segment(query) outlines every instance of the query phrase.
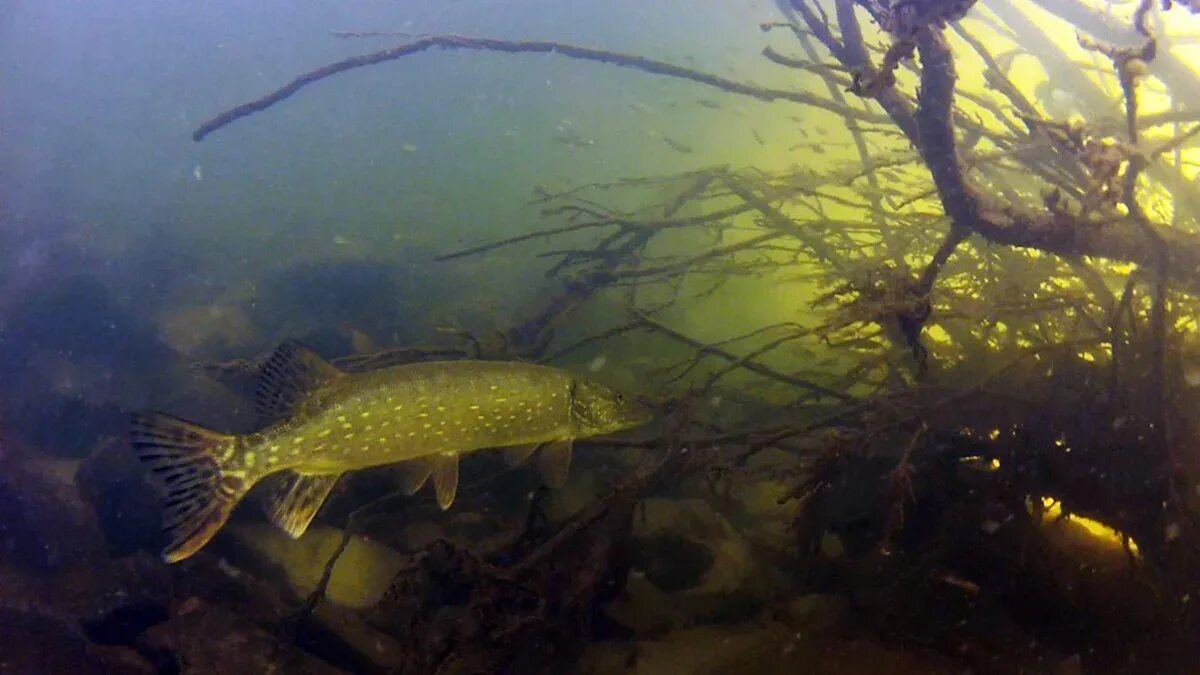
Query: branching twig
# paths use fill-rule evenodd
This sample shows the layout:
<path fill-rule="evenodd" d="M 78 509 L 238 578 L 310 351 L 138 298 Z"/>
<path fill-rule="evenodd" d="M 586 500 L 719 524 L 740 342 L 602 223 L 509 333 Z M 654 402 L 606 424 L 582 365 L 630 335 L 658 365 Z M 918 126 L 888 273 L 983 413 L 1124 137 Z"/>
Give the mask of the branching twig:
<path fill-rule="evenodd" d="M 550 53 L 577 59 L 604 63 L 692 81 L 719 89 L 726 92 L 768 102 L 781 100 L 825 109 L 843 116 L 869 122 L 881 121 L 877 115 L 838 105 L 828 100 L 808 93 L 757 86 L 665 62 L 639 56 L 548 41 L 516 41 L 449 35 L 435 35 L 392 48 L 345 59 L 305 73 L 286 85 L 258 99 L 237 106 L 203 123 L 192 135 L 197 143 L 213 132 L 239 119 L 266 109 L 288 98 L 303 88 L 324 79 L 350 70 L 395 60 L 434 48 L 482 50 L 509 53 Z"/>

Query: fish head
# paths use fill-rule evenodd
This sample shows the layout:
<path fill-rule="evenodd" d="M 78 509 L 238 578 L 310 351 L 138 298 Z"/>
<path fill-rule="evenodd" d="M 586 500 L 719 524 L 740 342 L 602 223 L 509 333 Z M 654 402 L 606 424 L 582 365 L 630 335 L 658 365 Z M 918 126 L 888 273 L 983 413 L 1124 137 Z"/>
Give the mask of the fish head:
<path fill-rule="evenodd" d="M 597 382 L 584 379 L 576 379 L 572 384 L 571 411 L 571 423 L 578 437 L 587 437 L 601 435 L 638 427 L 651 421 L 652 414 L 649 408 L 633 398 Z"/>

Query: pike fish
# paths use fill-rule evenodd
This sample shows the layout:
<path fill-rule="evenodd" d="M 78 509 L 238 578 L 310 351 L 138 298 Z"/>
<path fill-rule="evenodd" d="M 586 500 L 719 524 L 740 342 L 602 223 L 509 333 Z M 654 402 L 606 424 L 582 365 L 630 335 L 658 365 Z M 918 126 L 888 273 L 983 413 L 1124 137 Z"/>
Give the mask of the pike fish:
<path fill-rule="evenodd" d="M 573 440 L 637 427 L 651 419 L 648 410 L 608 387 L 560 369 L 518 362 L 458 361 L 416 363 L 355 374 L 343 372 L 304 346 L 290 342 L 279 346 L 265 365 L 256 400 L 260 417 L 273 421 L 261 431 L 246 435 L 224 434 L 160 412 L 135 413 L 131 433 L 132 447 L 163 495 L 163 529 L 169 541 L 162 557 L 175 563 L 194 554 L 212 538 L 253 485 L 271 476 L 274 484 L 265 509 L 270 520 L 293 538 L 301 537 L 344 472 L 402 462 L 405 493 L 414 494 L 431 476 L 438 503 L 445 510 L 454 502 L 458 481 L 458 461 L 463 452 L 500 447 L 512 464 L 523 462 L 539 450 L 537 462 L 548 484 L 556 487 L 566 480 Z"/>

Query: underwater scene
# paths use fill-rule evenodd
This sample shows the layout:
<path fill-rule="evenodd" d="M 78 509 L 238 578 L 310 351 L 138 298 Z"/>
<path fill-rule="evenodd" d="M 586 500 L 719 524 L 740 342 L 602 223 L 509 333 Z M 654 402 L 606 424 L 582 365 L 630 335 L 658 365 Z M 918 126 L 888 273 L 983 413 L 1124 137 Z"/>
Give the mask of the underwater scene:
<path fill-rule="evenodd" d="M 786 674 L 1200 674 L 1200 1 L 1186 0 L 0 0 L 0 673 Z"/>

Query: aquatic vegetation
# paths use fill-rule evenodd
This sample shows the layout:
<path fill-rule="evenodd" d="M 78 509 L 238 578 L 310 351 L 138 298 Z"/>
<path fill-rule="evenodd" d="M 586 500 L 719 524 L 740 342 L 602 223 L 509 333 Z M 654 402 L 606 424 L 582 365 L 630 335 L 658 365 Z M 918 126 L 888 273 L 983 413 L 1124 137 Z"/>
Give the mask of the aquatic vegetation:
<path fill-rule="evenodd" d="M 637 140 L 681 162 L 705 157 L 703 144 L 671 123 L 684 107 L 699 107 L 754 151 L 672 173 L 537 187 L 529 202 L 543 219 L 524 232 L 443 251 L 436 260 L 466 267 L 502 255 L 546 261 L 549 290 L 521 314 L 492 310 L 496 330 L 450 325 L 431 335 L 398 332 L 397 280 L 387 262 L 306 263 L 271 273 L 243 336 L 221 338 L 245 347 L 281 326 L 322 335 L 331 363 L 289 347 L 266 359 L 194 342 L 198 371 L 236 389 L 265 376 L 258 408 L 280 424 L 250 435 L 225 435 L 165 417 L 140 417 L 133 445 L 167 484 L 168 560 L 199 606 L 156 610 L 128 643 L 198 658 L 179 632 L 204 619 L 272 645 L 261 627 L 283 628 L 278 644 L 358 672 L 612 672 L 664 668 L 703 654 L 687 671 L 855 666 L 931 672 L 1176 672 L 1196 663 L 1200 566 L 1200 455 L 1197 449 L 1200 259 L 1198 72 L 1187 55 L 1197 4 L 1138 0 L 1103 8 L 1077 0 L 872 2 L 793 0 L 776 2 L 781 20 L 761 24 L 764 66 L 784 74 L 772 85 L 714 72 L 697 63 L 557 41 L 339 31 L 344 39 L 403 38 L 402 44 L 325 64 L 195 127 L 195 142 L 303 96 L 316 96 L 329 77 L 440 50 L 557 58 L 688 86 L 687 104 L 628 102 L 636 114 L 656 119 Z M 258 477 L 289 469 L 265 494 L 268 518 L 294 537 L 319 522 L 320 541 L 258 540 L 254 524 L 236 523 L 237 536 L 214 536 Z M 398 459 L 361 439 L 386 421 L 421 439 L 401 448 L 408 465 L 338 482 L 342 472 Z M 542 446 L 546 482 L 562 484 L 567 460 L 588 462 L 589 477 L 561 499 L 508 466 Z M 645 421 L 599 383 L 623 381 L 658 409 L 660 419 L 631 435 L 607 436 Z M 458 397 L 380 385 L 391 376 L 453 372 Z M 562 150 L 591 154 L 603 137 L 564 118 L 549 138 Z M 512 411 L 481 387 L 512 389 L 516 373 L 546 375 Z M 232 620 L 234 601 L 213 576 L 262 601 L 251 627 Z M 587 410 L 560 409 L 547 425 L 528 407 L 568 391 Z M 462 431 L 477 413 L 480 420 L 512 419 L 520 429 Z M 396 156 L 425 156 L 424 140 L 396 145 Z M 98 478 L 85 493 L 102 507 L 111 494 Z M 313 311 L 303 324 L 287 314 L 297 296 Z M 432 475 L 437 501 L 408 498 Z M 370 397 L 336 389 L 341 381 L 364 383 Z M 753 161 L 769 152 L 783 159 L 776 167 Z M 391 416 L 407 405 L 424 406 L 416 416 Z M 287 459 L 299 447 L 310 463 Z M 348 307 L 347 294 L 371 299 Z"/>

